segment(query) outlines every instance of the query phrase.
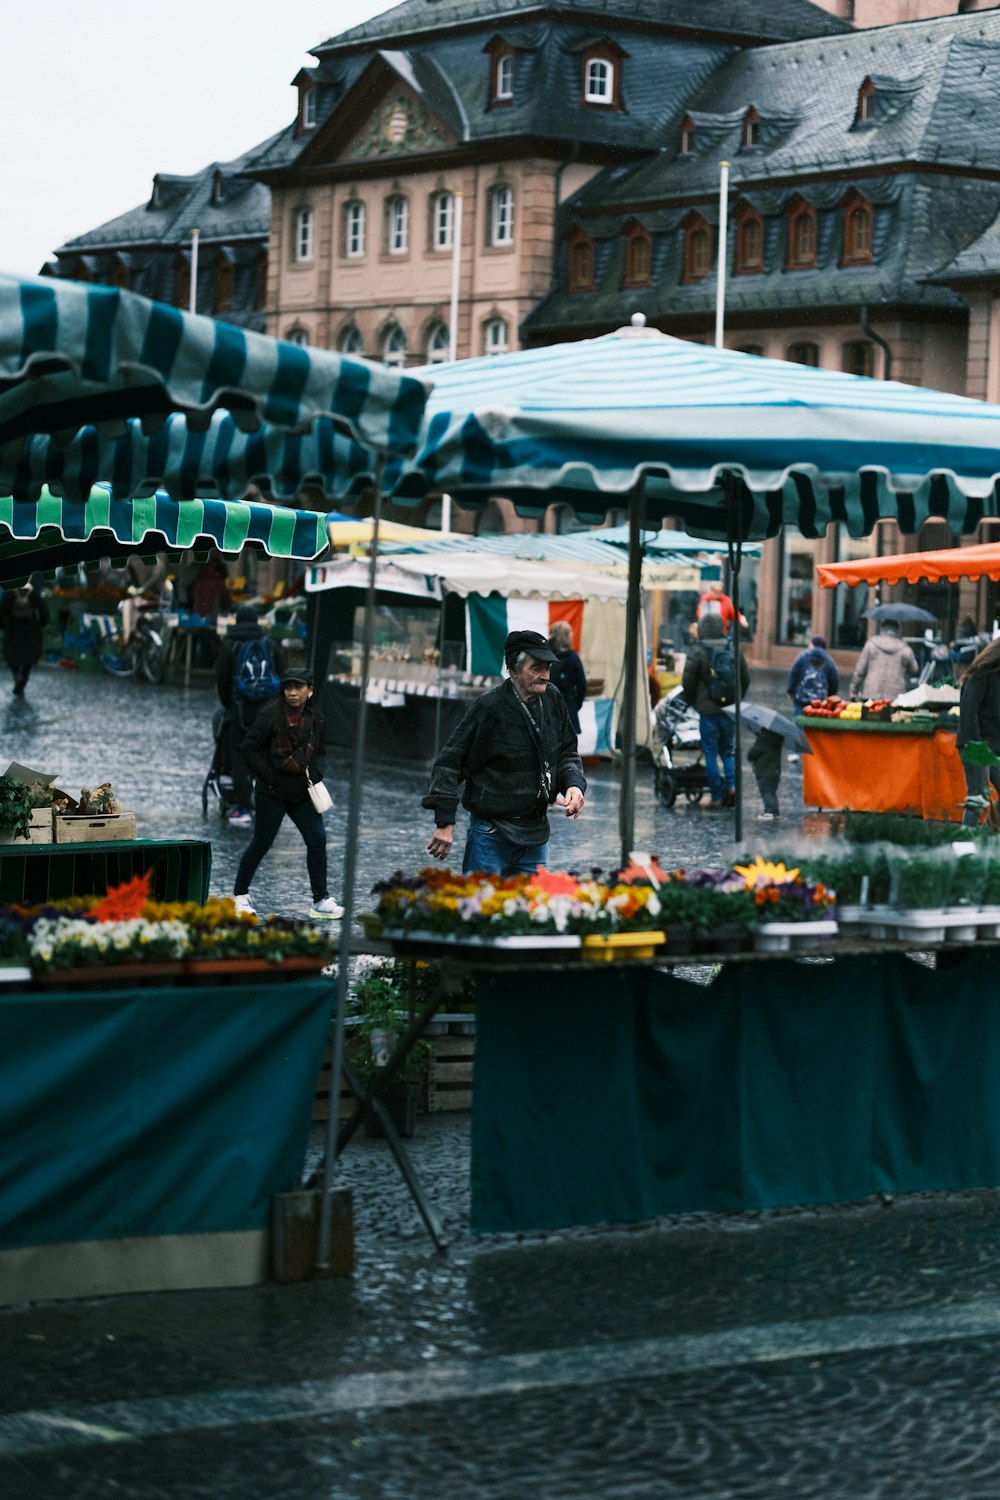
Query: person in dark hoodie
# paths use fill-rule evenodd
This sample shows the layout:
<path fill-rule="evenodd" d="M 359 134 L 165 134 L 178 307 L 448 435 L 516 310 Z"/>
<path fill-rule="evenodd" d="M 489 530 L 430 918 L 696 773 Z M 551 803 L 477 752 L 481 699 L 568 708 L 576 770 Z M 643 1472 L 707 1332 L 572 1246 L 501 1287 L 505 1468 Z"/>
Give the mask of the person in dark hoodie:
<path fill-rule="evenodd" d="M 0 628 L 3 632 L 3 655 L 13 677 L 12 693 L 17 697 L 23 696 L 32 669 L 42 654 L 44 629 L 49 619 L 48 607 L 33 577 L 27 585 L 4 590 L 0 604 Z"/>
<path fill-rule="evenodd" d="M 835 663 L 827 651 L 827 640 L 822 634 L 816 634 L 811 639 L 810 646 L 796 657 L 789 672 L 786 687 L 787 695 L 792 698 L 795 711 L 800 714 L 805 705 L 837 693 L 839 686 L 839 673 Z"/>
<path fill-rule="evenodd" d="M 229 821 L 237 826 L 249 826 L 252 821 L 253 781 L 242 750 L 242 741 L 264 704 L 243 699 L 237 692 L 236 681 L 243 645 L 248 641 L 265 639 L 265 633 L 259 622 L 257 609 L 252 605 L 241 605 L 236 612 L 236 622 L 225 638 L 216 661 L 216 683 L 218 696 L 223 708 L 221 759 L 223 766 L 228 766 L 232 779 L 235 805 L 229 814 Z M 275 674 L 280 677 L 286 666 L 284 653 L 278 644 L 271 642 L 270 648 Z"/>

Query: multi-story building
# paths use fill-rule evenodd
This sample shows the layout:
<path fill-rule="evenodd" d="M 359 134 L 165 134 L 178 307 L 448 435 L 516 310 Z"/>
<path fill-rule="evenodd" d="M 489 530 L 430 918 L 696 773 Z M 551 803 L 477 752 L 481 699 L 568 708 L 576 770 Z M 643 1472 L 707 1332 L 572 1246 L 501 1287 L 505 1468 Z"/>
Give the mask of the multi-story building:
<path fill-rule="evenodd" d="M 995 398 L 1000 392 L 1000 132 L 1000 16 L 962 0 L 960 15 L 942 15 L 936 0 L 774 0 L 766 7 L 742 0 L 707 7 L 692 0 L 404 0 L 385 14 L 317 45 L 314 65 L 296 75 L 297 111 L 286 130 L 234 162 L 183 180 L 158 176 L 150 203 L 61 248 L 55 273 L 114 280 L 187 305 L 192 228 L 200 229 L 198 306 L 290 338 L 404 365 L 602 333 L 642 310 L 650 323 L 678 336 L 707 342 L 713 336 L 720 213 L 720 160 L 730 162 L 725 343 L 757 353 Z M 815 540 L 789 532 L 767 548 L 758 576 L 755 655 L 779 664 L 817 627 L 845 650 L 859 644 L 858 597 L 813 596 L 813 563 L 872 546 L 832 533 Z M 519 524 L 502 498 L 472 525 L 491 529 Z M 984 618 L 994 601 L 971 590 L 959 606 Z M 553 511 L 544 524 L 557 528 L 570 519 Z"/>

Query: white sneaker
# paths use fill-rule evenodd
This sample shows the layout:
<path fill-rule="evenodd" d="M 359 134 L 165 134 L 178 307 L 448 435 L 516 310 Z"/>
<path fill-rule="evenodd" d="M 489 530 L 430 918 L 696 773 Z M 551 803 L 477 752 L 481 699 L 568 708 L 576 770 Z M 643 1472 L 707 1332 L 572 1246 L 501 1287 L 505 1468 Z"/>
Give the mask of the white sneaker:
<path fill-rule="evenodd" d="M 329 896 L 313 904 L 309 911 L 309 916 L 313 918 L 324 918 L 336 920 L 342 917 L 345 909 Z"/>
<path fill-rule="evenodd" d="M 774 813 L 766 811 L 758 815 L 758 820 L 762 822 L 777 821 L 778 815 Z"/>
<path fill-rule="evenodd" d="M 237 913 L 252 915 L 256 916 L 256 912 L 248 895 L 234 895 L 233 901 Z"/>

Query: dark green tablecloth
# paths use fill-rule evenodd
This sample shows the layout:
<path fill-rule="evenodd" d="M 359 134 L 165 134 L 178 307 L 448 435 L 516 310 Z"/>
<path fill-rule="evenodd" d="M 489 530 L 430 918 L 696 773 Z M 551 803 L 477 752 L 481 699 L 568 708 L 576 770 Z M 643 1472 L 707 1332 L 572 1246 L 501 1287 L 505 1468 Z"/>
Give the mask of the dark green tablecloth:
<path fill-rule="evenodd" d="M 935 972 L 900 954 L 848 957 L 821 965 L 783 960 L 728 965 L 707 988 L 646 968 L 480 974 L 477 981 L 477 1038 L 472 1141 L 472 1228 L 485 1232 L 539 1229 L 576 1224 L 638 1221 L 676 1213 L 858 1200 L 875 1193 L 1000 1185 L 1000 989 L 996 949 L 968 950 Z"/>
<path fill-rule="evenodd" d="M 153 869 L 152 889 L 156 899 L 167 901 L 193 901 L 203 903 L 208 898 L 211 869 L 211 843 L 194 839 L 177 841 L 138 840 L 88 844 L 0 845 L 0 903 L 36 904 L 75 895 L 105 895 L 108 889 Z"/>

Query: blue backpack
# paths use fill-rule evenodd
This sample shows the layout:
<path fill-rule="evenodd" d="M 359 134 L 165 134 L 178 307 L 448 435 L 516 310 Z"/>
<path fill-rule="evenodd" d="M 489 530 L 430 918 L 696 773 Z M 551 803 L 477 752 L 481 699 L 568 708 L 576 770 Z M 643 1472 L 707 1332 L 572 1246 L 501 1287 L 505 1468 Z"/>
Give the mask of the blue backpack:
<path fill-rule="evenodd" d="M 795 693 L 796 701 L 803 704 L 824 699 L 828 694 L 828 680 L 825 665 L 822 659 L 810 658 L 807 662 L 798 683 Z"/>
<path fill-rule="evenodd" d="M 733 704 L 736 698 L 736 669 L 733 643 L 728 639 L 722 645 L 709 647 L 708 674 L 708 692 L 711 699 L 722 707 Z"/>
<path fill-rule="evenodd" d="M 235 663 L 235 693 L 241 700 L 251 703 L 261 703 L 276 698 L 280 689 L 280 683 L 274 660 L 270 642 L 265 638 L 256 638 L 242 643 Z"/>

